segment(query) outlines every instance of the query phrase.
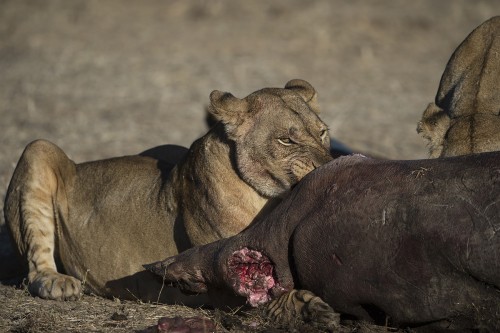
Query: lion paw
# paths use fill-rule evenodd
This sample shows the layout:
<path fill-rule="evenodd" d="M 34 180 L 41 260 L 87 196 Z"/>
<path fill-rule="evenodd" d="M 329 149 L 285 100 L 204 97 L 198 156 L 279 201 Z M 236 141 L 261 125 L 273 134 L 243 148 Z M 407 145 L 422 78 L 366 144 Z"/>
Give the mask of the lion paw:
<path fill-rule="evenodd" d="M 31 293 L 45 299 L 62 300 L 75 300 L 79 298 L 82 291 L 82 285 L 81 281 L 73 277 L 55 272 L 41 272 L 36 274 L 34 278 L 30 280 L 29 291 Z"/>
<path fill-rule="evenodd" d="M 319 297 L 306 290 L 293 290 L 285 294 L 274 300 L 267 306 L 266 311 L 267 315 L 274 321 L 280 323 L 289 323 L 295 319 L 299 319 L 305 322 L 309 322 L 317 326 L 323 327 L 332 330 L 340 327 L 340 315 L 336 312 L 326 303 Z"/>

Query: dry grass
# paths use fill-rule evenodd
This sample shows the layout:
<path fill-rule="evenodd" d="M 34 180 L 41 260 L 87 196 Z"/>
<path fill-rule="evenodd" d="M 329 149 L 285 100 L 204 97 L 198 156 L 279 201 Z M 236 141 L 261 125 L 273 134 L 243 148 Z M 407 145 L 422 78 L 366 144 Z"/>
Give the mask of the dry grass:
<path fill-rule="evenodd" d="M 111 332 L 127 332 L 144 330 L 149 326 L 155 325 L 160 317 L 165 316 L 169 317 L 178 316 L 186 317 L 199 316 L 211 316 L 208 311 L 200 309 L 194 309 L 182 306 L 172 306 L 148 304 L 137 302 L 105 299 L 97 296 L 83 295 L 80 300 L 63 302 L 46 300 L 30 296 L 26 290 L 5 286 L 0 286 L 0 300 L 2 304 L 0 308 L 0 330 L 16 332 L 94 332 L 102 331 Z"/>
<path fill-rule="evenodd" d="M 16 163 L 26 143 L 38 138 L 46 138 L 60 145 L 76 162 L 135 153 L 164 143 L 188 145 L 206 130 L 204 108 L 213 89 L 227 90 L 240 97 L 265 86 L 281 86 L 291 78 L 302 78 L 311 82 L 318 91 L 324 119 L 332 130 L 332 135 L 355 149 L 391 158 L 419 158 L 427 156 L 424 142 L 414 131 L 426 104 L 433 100 L 442 71 L 453 50 L 475 26 L 500 11 L 499 0 L 398 1 L 286 0 L 267 1 L 199 0 L 146 1 L 116 0 L 100 1 L 78 0 L 48 0 L 44 1 L 2 0 L 0 7 L 0 199 L 4 194 Z M 234 314 L 130 302 L 121 302 L 90 296 L 75 302 L 54 302 L 32 297 L 21 289 L 0 285 L 0 332 L 131 332 L 145 330 L 163 316 L 206 315 L 219 322 L 221 331 L 292 331 L 269 326 L 255 315 Z M 13 264 L 8 242 L 3 231 L 3 214 L 0 214 L 0 270 L 7 271 Z M 353 324 L 345 330 L 354 332 L 387 331 L 387 328 Z M 315 332 L 315 328 L 306 325 L 294 330 Z"/>
<path fill-rule="evenodd" d="M 57 301 L 45 300 L 29 295 L 26 289 L 0 285 L 0 332 L 26 333 L 63 332 L 135 332 L 150 333 L 155 332 L 155 327 L 160 317 L 204 317 L 213 320 L 216 324 L 219 332 L 272 332 L 276 333 L 293 332 L 319 333 L 325 331 L 321 328 L 299 321 L 291 323 L 286 327 L 276 326 L 265 318 L 259 310 L 249 309 L 239 309 L 232 311 L 197 309 L 181 306 L 150 304 L 140 302 L 112 300 L 90 295 L 83 295 L 79 301 Z M 337 332 L 342 333 L 356 333 L 403 332 L 395 329 L 356 322 L 344 322 L 344 326 Z"/>

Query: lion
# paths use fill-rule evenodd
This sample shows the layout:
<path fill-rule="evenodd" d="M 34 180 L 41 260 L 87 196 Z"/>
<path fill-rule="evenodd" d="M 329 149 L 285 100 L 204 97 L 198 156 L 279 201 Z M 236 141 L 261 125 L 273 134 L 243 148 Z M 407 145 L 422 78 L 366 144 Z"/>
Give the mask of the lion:
<path fill-rule="evenodd" d="M 418 125 L 417 130 L 428 142 L 430 157 L 445 157 L 500 150 L 500 15 L 488 20 L 475 29 L 458 47 L 449 60 L 441 79 L 435 102 L 430 104 L 424 112 L 421 120 Z"/>
<path fill-rule="evenodd" d="M 318 117 L 317 92 L 308 82 L 296 79 L 288 82 L 284 88 L 265 88 L 240 99 L 229 93 L 214 91 L 210 94 L 210 112 L 219 122 L 187 150 L 173 145 L 149 150 L 142 154 L 76 164 L 56 145 L 44 140 L 37 140 L 27 145 L 18 163 L 8 188 L 5 203 L 5 220 L 19 252 L 27 267 L 30 292 L 42 298 L 60 300 L 77 299 L 83 290 L 102 296 L 172 303 L 190 303 L 174 293 L 173 288 L 165 288 L 153 274 L 144 270 L 143 265 L 178 253 L 193 246 L 206 244 L 236 234 L 263 215 L 309 172 L 332 159 L 329 151 L 330 141 L 327 125 Z"/>

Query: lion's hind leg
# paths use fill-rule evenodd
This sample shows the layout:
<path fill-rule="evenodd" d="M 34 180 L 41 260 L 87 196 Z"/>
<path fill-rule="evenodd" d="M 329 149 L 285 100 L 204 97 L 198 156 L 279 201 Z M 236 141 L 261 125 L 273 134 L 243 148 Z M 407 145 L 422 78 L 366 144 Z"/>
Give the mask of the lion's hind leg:
<path fill-rule="evenodd" d="M 58 212 L 60 207 L 66 205 L 64 185 L 74 175 L 74 163 L 68 159 L 62 150 L 50 142 L 38 139 L 27 146 L 19 161 L 8 189 L 5 204 L 5 218 L 14 240 L 23 258 L 27 260 L 29 272 L 28 276 L 30 292 L 43 298 L 62 300 L 78 298 L 81 291 L 81 282 L 75 278 L 58 273 L 54 257 L 55 253 Z"/>

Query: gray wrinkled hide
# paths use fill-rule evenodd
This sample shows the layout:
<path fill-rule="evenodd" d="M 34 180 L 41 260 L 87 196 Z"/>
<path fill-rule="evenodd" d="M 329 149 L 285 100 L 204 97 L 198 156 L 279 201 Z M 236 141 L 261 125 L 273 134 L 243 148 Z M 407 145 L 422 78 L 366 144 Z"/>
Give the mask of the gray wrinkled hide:
<path fill-rule="evenodd" d="M 258 250 L 267 255 L 275 265 L 275 274 L 280 286 L 286 290 L 293 288 L 307 289 L 321 297 L 336 310 L 363 319 L 384 321 L 387 316 L 394 325 L 419 326 L 432 323 L 436 326 L 459 330 L 480 329 L 495 331 L 500 329 L 500 184 L 500 152 L 496 152 L 442 159 L 409 161 L 381 161 L 358 157 L 342 157 L 331 162 L 307 176 L 281 204 L 265 219 L 253 224 L 243 232 L 233 237 L 187 251 L 149 268 L 183 288 L 195 291 L 199 288 L 232 290 L 233 286 L 227 262 L 233 252 L 245 247 Z"/>

